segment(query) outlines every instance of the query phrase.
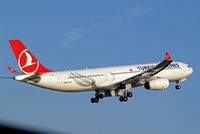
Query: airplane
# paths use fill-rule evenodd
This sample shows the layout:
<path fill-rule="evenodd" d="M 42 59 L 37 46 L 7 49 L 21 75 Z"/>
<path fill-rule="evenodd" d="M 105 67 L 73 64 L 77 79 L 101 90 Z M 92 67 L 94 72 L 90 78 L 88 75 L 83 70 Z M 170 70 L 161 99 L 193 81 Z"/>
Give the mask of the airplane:
<path fill-rule="evenodd" d="M 77 70 L 71 70 L 61 71 L 55 72 L 44 67 L 32 54 L 22 43 L 19 39 L 12 39 L 14 40 L 9 40 L 9 42 L 13 51 L 19 66 L 21 74 L 10 67 L 7 68 L 13 73 L 19 74 L 14 77 L 14 80 L 24 82 L 36 86 L 53 90 L 65 92 L 76 92 L 91 91 L 95 91 L 95 97 L 91 97 L 91 103 L 98 103 L 100 99 L 102 99 L 105 97 L 119 97 L 119 102 L 127 102 L 129 98 L 133 96 L 133 94 L 129 89 L 134 88 L 141 86 L 148 90 L 162 90 L 168 88 L 170 82 L 176 82 L 176 89 L 181 89 L 180 83 L 186 80 L 186 78 L 192 74 L 193 70 L 188 64 L 181 62 L 174 62 L 167 51 L 165 55 L 165 59 L 161 62 L 145 64 L 130 65 L 124 66 L 117 66 L 100 68 L 96 68 Z"/>

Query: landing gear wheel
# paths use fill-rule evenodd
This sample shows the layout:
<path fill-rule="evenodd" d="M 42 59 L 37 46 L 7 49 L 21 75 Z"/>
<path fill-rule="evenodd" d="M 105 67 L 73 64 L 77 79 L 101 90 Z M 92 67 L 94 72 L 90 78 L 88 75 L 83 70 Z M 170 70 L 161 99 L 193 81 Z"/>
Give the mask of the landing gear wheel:
<path fill-rule="evenodd" d="M 97 92 L 95 95 L 95 98 L 99 98 L 99 94 Z"/>
<path fill-rule="evenodd" d="M 102 94 L 96 93 L 95 96 L 97 98 L 103 99 L 104 95 Z"/>
<path fill-rule="evenodd" d="M 91 103 L 95 103 L 95 98 L 91 98 Z"/>
<path fill-rule="evenodd" d="M 96 91 L 95 96 L 94 98 L 91 98 L 91 102 L 94 103 L 98 103 L 99 101 L 99 99 L 103 99 L 104 95 L 105 94 L 98 92 L 100 91 Z"/>
<path fill-rule="evenodd" d="M 122 96 L 121 95 L 119 99 L 121 103 L 122 102 L 124 101 L 124 97 Z"/>
<path fill-rule="evenodd" d="M 133 95 L 133 93 L 132 92 L 128 92 L 127 95 L 128 97 L 132 97 Z"/>
<path fill-rule="evenodd" d="M 93 98 L 95 99 L 95 103 L 98 103 L 99 102 L 99 98 Z"/>
<path fill-rule="evenodd" d="M 98 98 L 103 99 L 104 96 L 102 95 L 104 94 L 100 94 L 99 93 Z"/>
<path fill-rule="evenodd" d="M 99 102 L 99 98 L 91 98 L 91 103 L 98 103 Z"/>
<path fill-rule="evenodd" d="M 176 85 L 176 87 L 174 87 L 178 90 L 182 88 L 181 87 L 180 85 Z"/>
<path fill-rule="evenodd" d="M 129 101 L 128 100 L 128 97 L 126 96 L 123 97 L 125 102 Z"/>

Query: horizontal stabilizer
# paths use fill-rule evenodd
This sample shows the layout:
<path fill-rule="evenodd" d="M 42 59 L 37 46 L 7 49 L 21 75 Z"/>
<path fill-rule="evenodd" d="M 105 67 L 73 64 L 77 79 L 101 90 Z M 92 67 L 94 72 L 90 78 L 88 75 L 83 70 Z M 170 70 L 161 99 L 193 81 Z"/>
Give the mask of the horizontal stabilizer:
<path fill-rule="evenodd" d="M 19 73 L 10 67 L 8 67 L 8 68 L 11 73 L 14 73 L 21 74 Z"/>

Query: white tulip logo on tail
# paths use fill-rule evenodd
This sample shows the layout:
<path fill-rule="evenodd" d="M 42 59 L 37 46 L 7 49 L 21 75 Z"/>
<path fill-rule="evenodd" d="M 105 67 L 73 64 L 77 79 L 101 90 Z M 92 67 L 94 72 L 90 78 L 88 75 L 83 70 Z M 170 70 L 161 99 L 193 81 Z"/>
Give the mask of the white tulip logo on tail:
<path fill-rule="evenodd" d="M 30 74 L 34 73 L 38 70 L 39 64 L 39 63 L 28 50 L 29 49 L 24 49 L 26 50 L 22 51 L 20 55 L 19 54 L 18 63 L 20 68 L 22 72 L 26 74 Z"/>

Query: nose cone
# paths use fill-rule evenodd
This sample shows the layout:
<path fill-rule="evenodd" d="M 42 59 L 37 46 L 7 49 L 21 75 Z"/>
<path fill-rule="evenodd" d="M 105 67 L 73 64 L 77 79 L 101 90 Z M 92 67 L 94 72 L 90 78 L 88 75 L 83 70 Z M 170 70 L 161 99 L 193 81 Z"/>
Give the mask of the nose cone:
<path fill-rule="evenodd" d="M 193 72 L 193 70 L 191 66 L 187 64 L 183 64 L 183 75 L 186 77 L 190 76 Z"/>
<path fill-rule="evenodd" d="M 190 76 L 193 72 L 193 70 L 190 66 L 190 74 L 189 74 Z"/>
<path fill-rule="evenodd" d="M 185 71 L 186 75 L 189 76 L 193 73 L 193 69 L 190 67 L 188 67 Z"/>

